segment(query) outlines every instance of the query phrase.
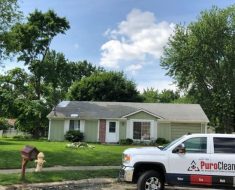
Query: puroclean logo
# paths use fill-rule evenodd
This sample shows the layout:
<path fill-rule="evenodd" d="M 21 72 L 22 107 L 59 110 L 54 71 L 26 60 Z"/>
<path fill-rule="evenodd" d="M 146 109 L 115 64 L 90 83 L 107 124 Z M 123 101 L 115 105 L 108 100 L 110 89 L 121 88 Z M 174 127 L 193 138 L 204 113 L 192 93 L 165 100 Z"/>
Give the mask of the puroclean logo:
<path fill-rule="evenodd" d="M 191 165 L 188 169 L 188 171 L 200 171 L 200 170 L 195 161 L 193 160 L 191 163 Z"/>
<path fill-rule="evenodd" d="M 210 162 L 201 161 L 200 166 L 202 170 L 207 170 L 222 171 L 235 171 L 235 164 L 227 163 L 221 161 L 217 162 L 214 163 Z"/>

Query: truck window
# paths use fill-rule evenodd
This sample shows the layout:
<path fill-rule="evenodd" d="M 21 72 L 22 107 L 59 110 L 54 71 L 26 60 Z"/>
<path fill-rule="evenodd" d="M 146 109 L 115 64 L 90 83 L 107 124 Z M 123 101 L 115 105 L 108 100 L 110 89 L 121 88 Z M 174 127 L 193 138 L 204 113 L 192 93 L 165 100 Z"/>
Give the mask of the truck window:
<path fill-rule="evenodd" d="M 215 137 L 213 138 L 214 142 L 214 153 L 227 153 L 227 154 L 231 153 L 235 153 L 235 138 L 227 138 L 219 137 Z"/>
<path fill-rule="evenodd" d="M 206 153 L 207 151 L 207 138 L 205 137 L 196 137 L 194 138 L 189 139 L 185 141 L 184 140 L 184 144 L 186 149 L 186 153 Z"/>
<path fill-rule="evenodd" d="M 170 143 L 166 145 L 162 148 L 163 151 L 167 150 L 179 141 L 185 137 L 186 136 L 183 136 L 181 137 L 177 139 L 176 139 Z"/>

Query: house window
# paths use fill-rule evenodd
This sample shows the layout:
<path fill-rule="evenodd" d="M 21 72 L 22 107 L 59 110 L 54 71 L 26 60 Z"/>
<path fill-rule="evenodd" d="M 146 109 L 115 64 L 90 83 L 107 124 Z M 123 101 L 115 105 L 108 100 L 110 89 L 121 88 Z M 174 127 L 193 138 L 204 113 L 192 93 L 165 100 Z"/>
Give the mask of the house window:
<path fill-rule="evenodd" d="M 80 120 L 70 120 L 69 126 L 69 130 L 80 130 Z"/>
<path fill-rule="evenodd" d="M 116 122 L 109 122 L 109 133 L 115 133 L 116 131 Z"/>
<path fill-rule="evenodd" d="M 151 123 L 149 122 L 133 122 L 133 139 L 142 140 L 150 140 L 150 129 Z"/>

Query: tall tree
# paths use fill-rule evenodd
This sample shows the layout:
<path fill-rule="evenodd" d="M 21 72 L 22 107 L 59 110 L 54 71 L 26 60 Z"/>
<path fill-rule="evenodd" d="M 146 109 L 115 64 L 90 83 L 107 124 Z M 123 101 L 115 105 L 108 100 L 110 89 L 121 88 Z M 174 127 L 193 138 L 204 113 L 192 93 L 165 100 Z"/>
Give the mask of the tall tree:
<path fill-rule="evenodd" d="M 70 68 L 68 62 L 62 53 L 57 53 L 57 52 L 53 50 L 54 51 L 48 51 L 48 52 L 43 63 L 42 64 L 43 73 L 42 74 L 43 81 L 45 84 L 43 91 L 44 92 L 44 96 L 47 100 L 47 103 L 52 107 L 56 105 L 61 99 L 64 99 L 69 86 L 71 85 L 70 72 Z"/>
<path fill-rule="evenodd" d="M 92 75 L 93 73 L 98 72 L 102 72 L 105 70 L 101 67 L 97 67 L 88 62 L 89 61 L 83 60 L 85 61 L 71 62 L 70 63 L 70 72 L 71 80 L 72 84 L 73 82 L 81 80 L 83 77 L 87 77 Z M 71 84 L 70 85 L 71 87 Z"/>
<path fill-rule="evenodd" d="M 103 68 L 98 68 L 94 66 L 86 61 L 70 62 L 69 61 L 65 59 L 64 55 L 53 50 L 48 52 L 45 58 L 45 60 L 43 64 L 43 75 L 42 77 L 47 89 L 44 89 L 44 93 L 45 98 L 49 101 L 48 104 L 52 105 L 50 106 L 55 106 L 60 100 L 65 99 L 65 96 L 68 91 L 69 87 L 71 86 L 74 81 L 80 81 L 83 77 L 87 77 L 96 72 L 104 71 L 101 69 Z"/>
<path fill-rule="evenodd" d="M 124 73 L 116 72 L 98 72 L 93 74 L 89 77 L 85 77 L 83 78 L 79 81 L 74 82 L 69 91 L 69 92 L 68 96 L 70 100 L 93 101 L 119 101 L 128 102 L 139 101 L 139 97 L 138 92 L 135 85 L 132 81 L 127 80 L 123 74 Z"/>
<path fill-rule="evenodd" d="M 69 25 L 68 21 L 64 18 L 59 17 L 54 11 L 50 10 L 44 13 L 40 11 L 36 10 L 28 16 L 26 23 L 18 23 L 12 27 L 10 32 L 7 33 L 7 39 L 12 39 L 9 41 L 7 41 L 6 46 L 8 52 L 16 52 L 18 56 L 18 61 L 23 61 L 25 65 L 27 65 L 32 75 L 31 80 L 34 91 L 36 95 L 35 99 L 28 100 L 31 102 L 27 102 L 28 106 L 26 105 L 20 107 L 25 109 L 26 112 L 21 111 L 27 115 L 31 115 L 33 117 L 30 117 L 35 125 L 33 125 L 34 129 L 34 135 L 38 135 L 40 130 L 43 124 L 42 116 L 44 112 L 40 113 L 40 110 L 43 111 L 42 106 L 41 106 L 45 97 L 42 97 L 43 91 L 43 85 L 44 65 L 45 57 L 49 51 L 50 45 L 54 37 L 59 34 L 64 34 L 67 29 L 69 29 Z M 21 101 L 18 105 L 21 105 Z"/>
<path fill-rule="evenodd" d="M 41 11 L 36 10 L 30 14 L 28 18 L 26 23 L 21 24 L 19 23 L 14 26 L 8 34 L 8 39 L 13 39 L 15 40 L 8 43 L 7 50 L 11 52 L 17 52 L 19 55 L 17 60 L 22 61 L 29 66 L 29 69 L 35 78 L 35 90 L 37 95 L 37 99 L 40 100 L 42 91 L 41 86 L 42 78 L 44 69 L 43 68 L 43 63 L 47 54 L 49 50 L 50 45 L 54 37 L 59 34 L 64 34 L 67 29 L 69 29 L 69 25 L 68 21 L 64 18 L 59 17 L 54 11 L 50 10 L 46 13 L 42 13 Z"/>
<path fill-rule="evenodd" d="M 5 58 L 5 41 L 8 41 L 12 39 L 10 39 L 6 40 L 6 36 L 5 33 L 9 30 L 11 26 L 20 20 L 21 17 L 22 19 L 22 14 L 19 10 L 19 6 L 18 5 L 17 0 L 0 0 L 0 65 L 3 58 Z"/>
<path fill-rule="evenodd" d="M 221 127 L 225 133 L 235 131 L 235 59 L 235 5 L 224 9 L 221 9 L 214 7 L 210 10 L 202 12 L 197 21 L 193 22 L 187 26 L 178 25 L 175 29 L 175 34 L 170 39 L 164 51 L 164 54 L 161 60 L 161 65 L 168 70 L 168 75 L 172 76 L 176 81 L 179 87 L 186 90 L 201 104 L 209 118 L 212 125 Z"/>
<path fill-rule="evenodd" d="M 45 133 L 48 121 L 46 118 L 46 116 L 51 108 L 45 100 L 35 100 L 36 96 L 34 90 L 32 87 L 32 76 L 23 70 L 19 68 L 14 69 L 10 70 L 4 75 L 0 75 L 0 115 L 6 117 L 17 118 L 16 126 L 23 131 L 30 133 L 35 137 L 42 135 Z"/>
<path fill-rule="evenodd" d="M 29 88 L 28 83 L 29 75 L 23 70 L 19 68 L 14 68 L 16 69 L 10 70 L 4 75 L 0 75 L 0 106 L 1 104 L 0 111 L 0 115 L 6 117 L 17 117 L 17 111 L 14 105 L 16 99 L 27 99 L 29 98 L 31 94 L 31 90 Z"/>

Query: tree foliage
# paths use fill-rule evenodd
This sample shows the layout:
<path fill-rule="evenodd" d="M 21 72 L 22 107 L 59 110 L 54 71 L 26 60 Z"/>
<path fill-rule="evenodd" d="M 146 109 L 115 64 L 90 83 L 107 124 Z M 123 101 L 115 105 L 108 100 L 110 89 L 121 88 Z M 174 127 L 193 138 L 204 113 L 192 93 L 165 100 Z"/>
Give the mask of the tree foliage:
<path fill-rule="evenodd" d="M 67 29 L 69 29 L 69 25 L 68 21 L 64 18 L 58 16 L 54 11 L 50 10 L 44 13 L 40 11 L 36 10 L 27 17 L 27 22 L 23 23 L 18 23 L 13 26 L 10 31 L 6 33 L 5 43 L 7 52 L 12 53 L 10 52 L 17 53 L 18 57 L 18 61 L 23 61 L 30 71 L 30 75 L 28 84 L 30 88 L 31 96 L 23 101 L 21 101 L 25 98 L 18 98 L 14 102 L 14 106 L 18 112 L 18 120 L 17 122 L 18 126 L 22 128 L 22 130 L 27 130 L 33 134 L 34 136 L 38 136 L 42 131 L 46 117 L 47 110 L 49 106 L 45 106 L 46 92 L 48 92 L 48 87 L 44 85 L 46 79 L 51 80 L 47 76 L 45 71 L 51 72 L 49 65 L 46 65 L 45 60 L 47 55 L 49 51 L 50 45 L 55 36 L 59 34 L 64 34 Z M 55 81 L 50 81 L 52 88 L 53 96 L 57 97 L 55 93 L 55 87 L 58 83 L 55 84 Z M 62 59 L 64 58 L 61 55 L 57 58 Z M 61 60 L 57 61 L 57 63 L 60 64 Z M 21 85 L 22 89 L 25 85 Z M 53 103 L 55 100 L 53 98 Z"/>
<path fill-rule="evenodd" d="M 2 117 L 0 117 L 0 130 L 7 130 L 10 126 L 7 119 Z"/>
<path fill-rule="evenodd" d="M 22 15 L 20 11 L 19 12 L 19 7 L 17 1 L 18 0 L 0 0 L 0 65 L 3 58 L 5 58 L 5 41 L 9 41 L 11 39 L 6 40 L 7 35 L 6 37 L 5 33 L 9 30 L 12 25 L 19 21 L 22 17 Z"/>
<path fill-rule="evenodd" d="M 164 89 L 159 95 L 159 102 L 164 103 L 171 103 L 180 98 L 179 92 L 176 91 L 175 93 L 173 90 L 168 90 Z"/>
<path fill-rule="evenodd" d="M 42 78 L 45 85 L 44 92 L 44 96 L 47 100 L 48 104 L 49 104 L 53 107 L 59 102 L 65 98 L 69 88 L 73 83 L 75 81 L 80 81 L 83 77 L 87 77 L 91 75 L 91 74 L 102 70 L 101 68 L 97 68 L 90 63 L 86 61 L 70 62 L 69 61 L 65 59 L 64 55 L 53 50 L 48 52 L 43 63 L 42 62 L 43 68 L 43 73 Z"/>
<path fill-rule="evenodd" d="M 159 91 L 154 89 L 155 88 L 148 88 L 143 90 L 145 91 L 142 93 L 142 95 L 143 101 L 147 103 L 158 103 L 159 101 Z"/>
<path fill-rule="evenodd" d="M 159 91 L 152 88 L 148 89 L 148 87 L 146 91 L 145 89 L 142 95 L 142 97 L 144 102 L 155 103 L 173 103 L 180 98 L 179 92 L 174 92 L 173 90 L 169 90 L 165 89 L 163 91 L 159 92 Z"/>
<path fill-rule="evenodd" d="M 69 25 L 68 21 L 64 18 L 59 17 L 54 11 L 50 10 L 46 13 L 42 13 L 41 11 L 36 10 L 30 14 L 28 18 L 26 23 L 19 23 L 12 27 L 11 31 L 8 34 L 8 39 L 15 39 L 8 42 L 7 50 L 10 52 L 15 52 L 19 54 L 18 61 L 22 61 L 29 66 L 29 69 L 34 76 L 35 85 L 34 85 L 37 97 L 40 101 L 41 95 L 41 86 L 42 78 L 44 71 L 44 67 L 43 63 L 49 50 L 50 45 L 54 37 L 59 34 L 64 34 L 67 29 L 69 29 Z"/>
<path fill-rule="evenodd" d="M 222 127 L 223 131 L 227 132 L 231 132 L 235 130 L 235 66 L 234 62 L 235 60 L 235 7 L 232 6 L 224 9 L 221 9 L 214 7 L 210 10 L 202 12 L 197 21 L 193 22 L 187 26 L 179 25 L 175 28 L 175 34 L 170 38 L 169 42 L 164 51 L 164 54 L 161 60 L 161 65 L 168 70 L 168 75 L 174 78 L 180 88 L 188 91 L 190 95 L 194 97 L 202 106 L 206 113 L 208 115 L 212 125 Z"/>
<path fill-rule="evenodd" d="M 138 92 L 135 85 L 132 81 L 127 80 L 123 74 L 124 73 L 116 72 L 98 72 L 93 74 L 89 77 L 85 77 L 83 78 L 79 81 L 74 82 L 70 89 L 69 88 L 69 92 L 68 96 L 70 100 L 89 101 L 115 101 L 126 102 L 130 101 L 130 102 L 139 100 Z"/>

